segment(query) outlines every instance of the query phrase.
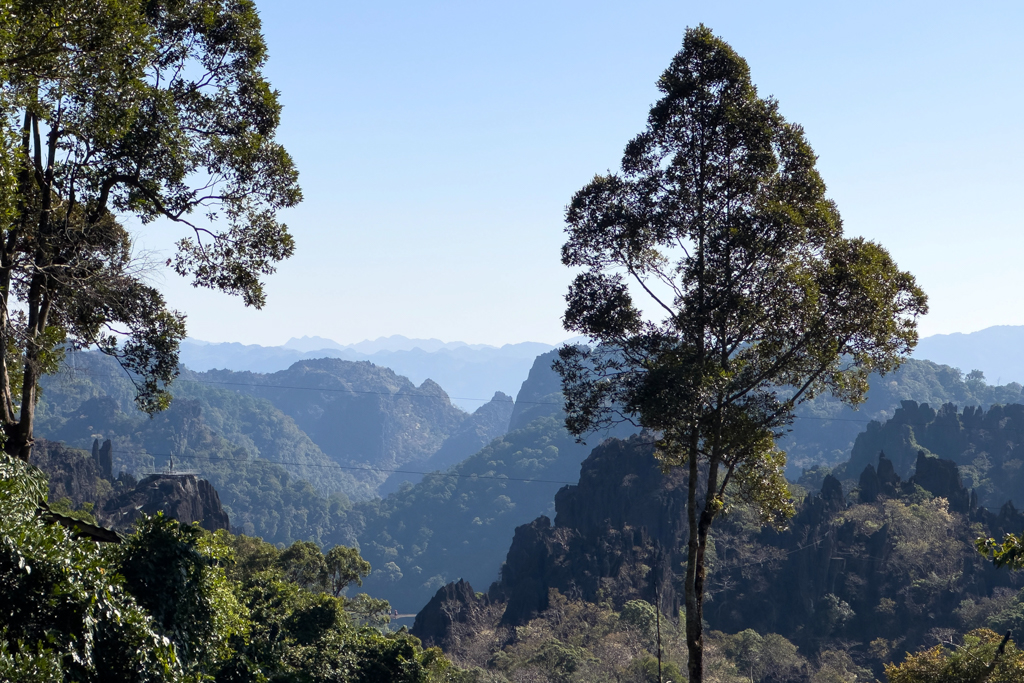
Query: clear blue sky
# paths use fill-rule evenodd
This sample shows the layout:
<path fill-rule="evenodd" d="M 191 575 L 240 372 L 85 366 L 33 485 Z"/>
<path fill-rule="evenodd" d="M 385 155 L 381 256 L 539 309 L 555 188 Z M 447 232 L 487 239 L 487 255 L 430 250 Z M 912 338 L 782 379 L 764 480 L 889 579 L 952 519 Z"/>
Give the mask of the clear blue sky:
<path fill-rule="evenodd" d="M 967 332 L 998 324 L 1024 324 L 1020 261 L 1024 253 L 1024 220 L 1020 207 L 1024 177 L 1024 3 L 880 2 L 838 3 L 806 2 L 365 2 L 257 0 L 271 52 L 267 72 L 285 106 L 280 136 L 298 164 L 306 202 L 285 216 L 299 244 L 297 254 L 269 280 L 269 305 L 262 311 L 245 310 L 238 300 L 190 287 L 171 274 L 160 278 L 172 304 L 188 313 L 190 336 L 207 340 L 280 345 L 291 336 L 320 335 L 345 343 L 390 334 L 496 344 L 529 340 L 555 342 L 567 337 L 559 322 L 569 274 L 558 261 L 564 207 L 574 192 L 596 173 L 617 168 L 624 144 L 643 128 L 648 108 L 658 98 L 654 82 L 679 48 L 685 28 L 704 22 L 748 60 L 761 95 L 775 95 L 786 118 L 804 125 L 830 192 L 843 214 L 847 232 L 881 241 L 930 294 L 932 312 L 921 324 L 922 334 Z M 177 235 L 144 228 L 138 234 L 145 248 L 165 250 Z"/>

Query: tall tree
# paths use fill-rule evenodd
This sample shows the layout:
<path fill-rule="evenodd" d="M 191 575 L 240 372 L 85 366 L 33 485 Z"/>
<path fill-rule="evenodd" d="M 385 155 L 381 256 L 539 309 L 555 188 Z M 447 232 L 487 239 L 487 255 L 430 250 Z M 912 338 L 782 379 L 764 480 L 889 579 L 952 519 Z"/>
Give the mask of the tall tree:
<path fill-rule="evenodd" d="M 0 350 L 0 415 L 7 452 L 29 459 L 39 376 L 53 370 L 64 345 L 96 346 L 117 358 L 137 383 L 139 407 L 151 413 L 168 405 L 166 386 L 176 376 L 178 343 L 185 335 L 184 315 L 168 309 L 162 296 L 144 277 L 146 264 L 135 257 L 131 236 L 119 221 L 129 215 L 144 224 L 183 225 L 187 231 L 169 265 L 196 285 L 240 295 L 246 305 L 260 307 L 265 300 L 261 278 L 293 252 L 293 241 L 276 213 L 301 201 L 294 164 L 274 138 L 282 107 L 261 72 L 267 54 L 256 9 L 250 0 L 11 0 L 0 4 L 0 122 Z"/>
<path fill-rule="evenodd" d="M 792 421 L 795 405 L 825 391 L 853 405 L 863 401 L 870 372 L 892 372 L 917 342 L 916 319 L 927 311 L 926 298 L 910 274 L 900 271 L 884 248 L 870 241 L 844 238 L 839 214 L 815 168 L 816 158 L 799 126 L 784 121 L 774 100 L 758 97 L 745 61 L 703 25 L 686 32 L 683 46 L 657 84 L 664 96 L 651 108 L 647 129 L 626 146 L 621 173 L 599 176 L 576 194 L 567 210 L 567 240 L 561 253 L 564 265 L 581 270 L 568 290 L 564 327 L 592 338 L 595 347 L 566 346 L 555 365 L 562 377 L 569 430 L 579 436 L 625 418 L 655 433 L 659 456 L 667 466 L 687 468 L 689 537 L 685 584 L 686 627 L 690 681 L 703 681 L 702 616 L 706 547 L 713 520 L 734 499 L 754 505 L 768 524 L 783 525 L 792 511 L 783 471 L 785 456 L 774 443 Z"/>

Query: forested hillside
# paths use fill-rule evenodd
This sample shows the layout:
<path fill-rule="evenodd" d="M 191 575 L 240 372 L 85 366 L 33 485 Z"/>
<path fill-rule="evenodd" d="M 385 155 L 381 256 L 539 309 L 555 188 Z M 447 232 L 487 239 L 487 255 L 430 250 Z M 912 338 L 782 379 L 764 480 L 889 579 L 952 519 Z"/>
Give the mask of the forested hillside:
<path fill-rule="evenodd" d="M 97 353 L 74 353 L 66 370 L 45 380 L 38 435 L 89 451 L 95 439 L 111 439 L 114 477 L 123 470 L 137 477 L 169 466 L 173 455 L 175 468 L 195 471 L 215 484 L 236 528 L 280 544 L 305 539 L 329 545 L 354 537 L 344 513 L 352 500 L 369 499 L 397 462 L 408 463 L 408 458 L 428 458 L 439 451 L 450 460 L 461 460 L 504 432 L 511 409 L 507 396 L 484 405 L 475 417 L 452 407 L 442 389 L 427 382 L 421 393 L 405 379 L 368 364 L 331 360 L 295 371 L 305 378 L 290 387 L 317 385 L 316 391 L 291 387 L 282 403 L 330 445 L 348 444 L 349 450 L 327 447 L 335 457 L 364 458 L 339 462 L 330 456 L 287 414 L 268 399 L 244 391 L 253 387 L 214 383 L 206 374 L 184 371 L 175 386 L 172 407 L 150 419 L 133 407 L 134 385 L 110 358 Z M 258 390 L 280 399 L 279 393 L 264 383 Z M 341 429 L 341 438 L 330 429 Z"/>
<path fill-rule="evenodd" d="M 780 447 L 788 452 L 787 476 L 795 481 L 803 470 L 819 464 L 835 466 L 847 460 L 858 434 L 873 420 L 883 421 L 893 416 L 903 400 L 911 400 L 936 406 L 952 403 L 962 406 L 982 406 L 1017 403 L 1021 401 L 1022 386 L 1016 382 L 996 387 L 985 382 L 984 377 L 962 372 L 958 369 L 924 360 L 908 359 L 898 371 L 884 377 L 872 374 L 866 400 L 856 411 L 829 396 L 820 396 L 798 407 L 791 432 L 780 441 Z"/>
<path fill-rule="evenodd" d="M 998 536 L 1024 526 L 1024 517 L 1009 505 L 993 513 L 972 503 L 951 462 L 920 455 L 923 461 L 910 481 L 888 473 L 883 487 L 844 494 L 839 480 L 827 476 L 820 492 L 803 495 L 788 529 L 778 532 L 763 528 L 745 504 L 729 508 L 714 535 L 708 575 L 708 654 L 715 681 L 864 682 L 883 677 L 883 666 L 921 648 L 952 642 L 956 636 L 979 628 L 1018 632 L 1024 625 L 1024 574 L 997 569 L 973 548 L 978 535 Z M 461 666 L 482 668 L 502 680 L 656 681 L 656 628 L 661 630 L 665 672 L 685 670 L 686 655 L 679 623 L 680 556 L 686 543 L 685 474 L 662 477 L 648 441 L 637 437 L 627 442 L 607 442 L 583 462 L 579 485 L 558 492 L 554 522 L 542 517 L 517 529 L 499 580 L 483 595 L 483 585 L 451 584 L 441 589 L 418 616 L 413 632 L 428 643 L 441 645 Z M 1023 663 L 1015 648 L 1011 661 L 1019 675 Z M 664 616 L 657 626 L 655 605 Z M 986 631 L 985 643 L 998 637 Z"/>
<path fill-rule="evenodd" d="M 462 577 L 482 586 L 495 579 L 515 527 L 552 510 L 555 491 L 577 479 L 579 465 L 603 436 L 589 437 L 586 445 L 576 443 L 562 425 L 560 380 L 551 368 L 554 351 L 538 356 L 514 403 L 501 394 L 470 416 L 449 405 L 441 388 L 428 382 L 419 388 L 384 368 L 332 359 L 305 361 L 280 374 L 184 372 L 174 387 L 175 399 L 170 409 L 150 419 L 132 408 L 133 387 L 112 361 L 96 353 L 75 353 L 73 370 L 47 379 L 40 407 L 40 435 L 88 450 L 96 438 L 112 440 L 115 477 L 121 468 L 138 474 L 166 467 L 173 452 L 177 467 L 196 470 L 215 485 L 236 529 L 279 544 L 308 539 L 327 547 L 337 544 L 358 545 L 375 567 L 367 585 L 404 611 L 417 611 L 440 585 Z M 899 400 L 908 395 L 980 405 L 1017 400 L 1020 386 L 993 387 L 950 368 L 923 361 L 912 361 L 887 378 L 874 378 L 866 405 L 859 412 L 843 408 L 833 401 L 818 399 L 803 407 L 785 444 L 793 459 L 788 472 L 795 479 L 804 467 L 847 459 L 867 416 L 903 415 Z M 429 476 L 375 471 L 369 474 L 338 466 L 445 472 Z M 373 499 L 376 484 L 387 478 L 384 499 Z M 988 504 L 1002 504 L 983 491 L 978 490 Z M 988 476 L 1006 487 L 1013 478 Z M 616 434 L 626 436 L 633 428 L 624 424 Z"/>
<path fill-rule="evenodd" d="M 1024 500 L 1024 404 L 996 405 L 986 410 L 971 405 L 959 410 L 955 404 L 949 403 L 936 407 L 913 401 L 904 401 L 892 418 L 883 423 L 873 422 L 857 438 L 849 461 L 835 469 L 835 476 L 855 482 L 865 467 L 877 460 L 879 453 L 884 452 L 898 474 L 906 478 L 914 472 L 921 453 L 938 456 L 956 463 L 967 487 L 973 490 L 981 505 L 999 506 L 1008 501 L 1020 505 Z"/>

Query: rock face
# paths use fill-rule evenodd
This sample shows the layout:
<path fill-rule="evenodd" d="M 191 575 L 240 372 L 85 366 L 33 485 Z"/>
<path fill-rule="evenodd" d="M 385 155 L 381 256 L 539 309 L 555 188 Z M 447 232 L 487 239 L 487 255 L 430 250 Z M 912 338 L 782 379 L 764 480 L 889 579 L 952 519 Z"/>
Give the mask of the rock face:
<path fill-rule="evenodd" d="M 564 402 L 561 392 L 561 378 L 552 368 L 552 364 L 558 357 L 558 350 L 552 350 L 537 357 L 516 398 L 515 406 L 510 419 L 508 430 L 512 431 L 526 427 L 532 421 L 545 416 L 561 416 Z"/>
<path fill-rule="evenodd" d="M 67 497 L 75 508 L 87 502 L 102 503 L 110 494 L 111 488 L 104 480 L 103 473 L 97 460 L 87 456 L 85 452 L 70 448 L 61 443 L 39 439 L 34 442 L 31 463 L 46 472 L 49 478 L 49 489 L 48 498 L 52 503 Z"/>
<path fill-rule="evenodd" d="M 946 498 L 953 519 L 942 545 L 933 545 L 920 573 L 946 571 L 951 578 L 933 592 L 923 589 L 905 560 L 900 523 L 895 517 L 879 525 L 860 525 L 853 520 L 867 513 L 862 509 L 851 515 L 840 481 L 830 475 L 825 477 L 820 494 L 809 494 L 784 533 L 766 529 L 745 537 L 725 516 L 716 530 L 717 564 L 708 582 L 710 599 L 705 604 L 705 617 L 712 628 L 732 633 L 749 627 L 759 632 L 778 632 L 802 647 L 829 637 L 843 637 L 855 641 L 878 636 L 903 638 L 909 649 L 924 644 L 930 627 L 956 627 L 955 611 L 965 598 L 990 597 L 995 587 L 1010 586 L 1019 591 L 1019 580 L 973 552 L 974 524 L 986 530 L 981 534 L 1001 538 L 1004 532 L 1018 530 L 1024 519 L 1008 502 L 996 515 L 979 506 L 975 496 L 963 486 L 954 462 L 919 453 L 914 477 L 903 481 L 885 454 L 878 455 L 878 466 L 866 465 L 860 477 L 859 503 L 875 504 L 880 512 L 883 504 L 898 501 L 904 506 L 920 505 L 920 510 L 937 509 L 921 502 L 919 487 L 937 497 Z M 926 566 L 956 557 L 954 569 Z M 742 542 L 760 546 L 751 560 L 750 548 L 740 553 Z M 933 514 L 932 521 L 947 518 L 944 512 Z M 937 615 L 920 620 L 921 612 Z"/>
<path fill-rule="evenodd" d="M 140 481 L 134 490 L 112 498 L 100 509 L 99 518 L 104 525 L 119 529 L 126 528 L 143 513 L 152 515 L 158 512 L 184 523 L 198 522 L 206 530 L 230 529 L 229 519 L 221 504 L 218 493 L 209 482 L 190 474 L 154 474 Z"/>
<path fill-rule="evenodd" d="M 663 474 L 647 436 L 636 435 L 626 440 L 610 439 L 599 445 L 581 465 L 579 485 L 562 487 L 555 496 L 555 521 L 543 515 L 528 524 L 517 527 L 499 578 L 484 597 L 477 597 L 469 583 L 461 581 L 443 586 L 417 616 L 412 633 L 428 644 L 446 645 L 455 630 L 467 627 L 484 608 L 504 606 L 500 623 L 507 626 L 522 625 L 548 608 L 553 589 L 570 598 L 597 602 L 610 599 L 617 608 L 636 598 L 659 604 L 664 614 L 677 614 L 681 605 L 681 587 L 676 570 L 685 559 L 683 551 L 687 536 L 685 476 L 678 470 Z"/>
<path fill-rule="evenodd" d="M 454 625 L 469 623 L 477 611 L 488 604 L 487 596 L 478 598 L 469 583 L 462 580 L 441 587 L 430 601 L 417 615 L 410 632 L 422 640 L 424 647 L 442 646 L 445 638 Z"/>
<path fill-rule="evenodd" d="M 521 625 L 548 607 L 549 592 L 554 588 L 569 597 L 595 601 L 610 598 L 618 606 L 636 598 L 659 603 L 665 614 L 677 614 L 681 601 L 673 570 L 684 560 L 682 552 L 686 537 L 685 502 L 685 479 L 679 471 L 663 474 L 646 437 L 635 436 L 626 441 L 611 439 L 595 449 L 582 465 L 579 485 L 563 487 L 556 495 L 554 526 L 545 515 L 517 529 L 499 579 L 489 590 L 490 599 L 507 603 L 502 622 L 508 625 Z"/>
<path fill-rule="evenodd" d="M 919 450 L 915 467 L 915 474 L 905 483 L 894 470 L 892 463 L 883 453 L 879 453 L 879 463 L 877 472 L 871 464 L 867 465 L 861 475 L 859 482 L 859 497 L 861 503 L 873 503 L 881 496 L 894 498 L 899 492 L 912 493 L 916 484 L 934 496 L 946 498 L 952 511 L 966 514 L 977 508 L 977 496 L 964 487 L 960 473 L 955 462 L 938 458 Z"/>
<path fill-rule="evenodd" d="M 112 457 L 112 444 L 109 439 L 105 440 L 101 448 L 98 438 L 93 441 L 92 453 L 92 457 L 104 478 L 111 481 L 113 478 L 112 470 L 113 466 Z"/>

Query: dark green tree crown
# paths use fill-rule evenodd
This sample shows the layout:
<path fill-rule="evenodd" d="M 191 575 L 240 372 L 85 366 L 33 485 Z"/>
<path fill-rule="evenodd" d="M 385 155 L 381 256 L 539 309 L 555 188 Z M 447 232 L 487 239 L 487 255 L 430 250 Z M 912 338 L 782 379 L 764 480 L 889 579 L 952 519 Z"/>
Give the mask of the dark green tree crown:
<path fill-rule="evenodd" d="M 664 96 L 650 110 L 647 129 L 626 145 L 621 173 L 599 175 L 573 197 L 566 214 L 568 238 L 562 249 L 563 264 L 580 270 L 568 291 L 564 327 L 594 339 L 597 347 L 565 347 L 556 366 L 563 376 L 570 430 L 579 435 L 625 417 L 665 435 L 696 428 L 702 444 L 714 442 L 733 464 L 758 462 L 753 453 L 766 454 L 790 420 L 794 404 L 826 390 L 855 405 L 863 399 L 868 373 L 891 371 L 917 341 L 916 318 L 927 311 L 926 298 L 910 274 L 899 271 L 889 254 L 875 242 L 843 236 L 841 217 L 815 167 L 816 157 L 799 126 L 785 121 L 774 100 L 759 97 L 744 59 L 703 26 L 687 31 L 683 47 L 657 83 Z M 691 443 L 669 448 L 667 439 L 662 454 L 673 462 L 694 455 Z"/>
<path fill-rule="evenodd" d="M 278 98 L 262 74 L 267 52 L 255 6 L 248 0 L 18 0 L 0 9 L 0 69 L 4 131 L 0 201 L 5 296 L 12 292 L 30 308 L 23 332 L 15 324 L 7 333 L 25 353 L 25 363 L 36 363 L 43 327 L 58 327 L 71 343 L 95 345 L 119 357 L 129 371 L 140 376 L 140 406 L 149 411 L 167 405 L 162 387 L 176 372 L 178 342 L 185 334 L 182 314 L 168 310 L 162 295 L 145 281 L 133 253 L 130 236 L 118 219 L 132 215 L 145 224 L 161 219 L 186 226 L 189 232 L 167 264 L 194 284 L 241 296 L 245 304 L 259 308 L 266 302 L 262 279 L 294 251 L 294 241 L 276 214 L 302 200 L 295 166 L 274 136 L 282 114 Z"/>

